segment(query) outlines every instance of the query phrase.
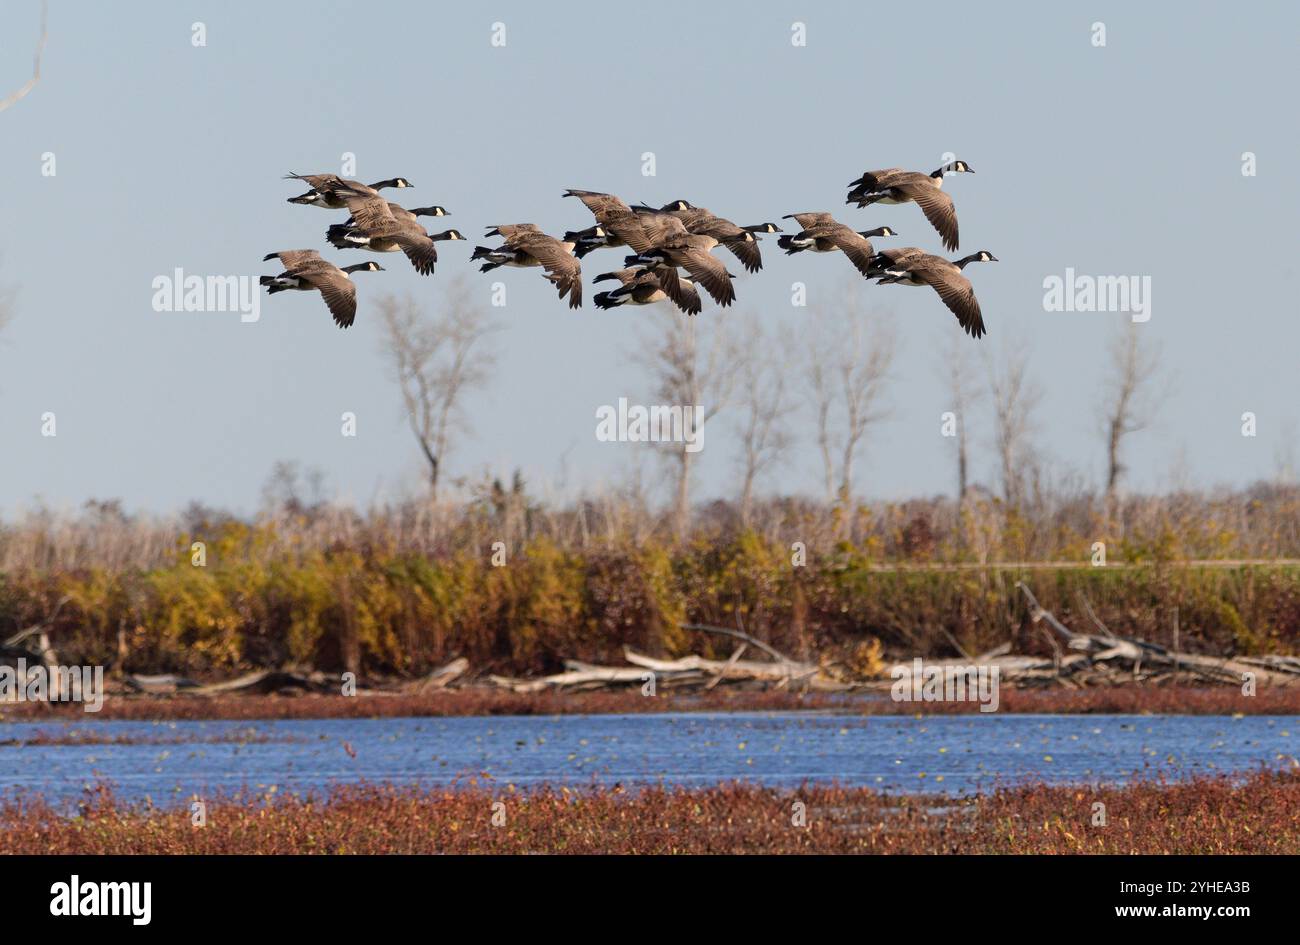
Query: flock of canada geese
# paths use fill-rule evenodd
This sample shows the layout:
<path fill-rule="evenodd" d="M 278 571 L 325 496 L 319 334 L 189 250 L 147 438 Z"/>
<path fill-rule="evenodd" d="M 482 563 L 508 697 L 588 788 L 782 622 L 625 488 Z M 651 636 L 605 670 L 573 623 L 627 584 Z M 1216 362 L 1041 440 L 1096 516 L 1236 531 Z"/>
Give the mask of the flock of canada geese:
<path fill-rule="evenodd" d="M 657 209 L 643 204 L 630 205 L 612 194 L 570 189 L 563 196 L 578 198 L 596 219 L 594 225 L 555 238 L 529 222 L 491 226 L 485 235 L 502 240 L 498 247 L 476 246 L 469 258 L 482 261 L 482 273 L 504 266 L 539 267 L 572 309 L 582 306 L 581 260 L 597 249 L 627 247 L 623 267 L 597 276 L 593 282 L 618 282 L 618 286 L 596 294 L 593 303 L 602 309 L 669 301 L 690 316 L 703 310 L 699 286 L 721 307 L 735 302 L 734 275 L 712 250 L 722 246 L 751 274 L 762 269 L 759 234 L 784 233 L 774 222 L 741 227 L 685 200 L 676 200 Z M 973 338 L 986 334 L 979 304 L 964 270 L 969 263 L 998 261 L 986 250 L 952 261 L 914 246 L 876 251 L 870 239 L 898 235 L 888 226 L 858 231 L 824 211 L 786 214 L 800 226 L 799 232 L 780 236 L 776 244 L 787 253 L 841 251 L 862 276 L 879 284 L 930 286 Z M 441 205 L 409 209 L 387 200 L 379 191 L 411 187 L 407 178 L 393 178 L 368 185 L 331 174 L 293 175 L 285 177 L 309 184 L 309 192 L 289 199 L 290 203 L 350 213 L 346 221 L 329 226 L 325 238 L 334 248 L 404 253 L 418 274 L 431 275 L 435 267 L 438 242 L 466 239 L 457 229 L 427 233 L 418 218 L 448 215 Z M 958 224 L 953 201 L 942 189 L 946 175 L 973 172 L 969 165 L 958 159 L 928 174 L 894 168 L 866 172 L 850 183 L 846 202 L 860 209 L 876 204 L 916 203 L 950 252 L 958 249 Z M 319 291 L 339 328 L 350 327 L 356 316 L 356 291 L 351 274 L 384 268 L 372 261 L 340 268 L 309 249 L 269 253 L 263 260 L 279 259 L 285 271 L 259 279 L 271 294 L 286 290 Z"/>

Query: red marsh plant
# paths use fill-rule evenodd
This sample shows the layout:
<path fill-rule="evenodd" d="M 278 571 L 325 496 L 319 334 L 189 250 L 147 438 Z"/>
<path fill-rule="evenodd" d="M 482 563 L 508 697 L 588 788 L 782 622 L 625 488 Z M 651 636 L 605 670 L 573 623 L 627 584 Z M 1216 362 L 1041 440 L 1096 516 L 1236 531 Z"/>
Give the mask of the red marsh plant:
<path fill-rule="evenodd" d="M 648 853 L 1159 854 L 1300 853 L 1300 773 L 1263 771 L 1243 779 L 1205 778 L 1170 784 L 1152 780 L 1105 788 L 1024 786 L 961 799 L 932 796 L 891 796 L 868 789 L 820 786 L 781 790 L 735 784 L 707 789 L 545 789 L 521 793 L 511 785 L 472 781 L 456 789 L 425 790 L 376 786 L 339 787 L 324 796 L 245 795 L 209 800 L 205 827 L 193 827 L 188 809 L 166 810 L 118 804 L 107 789 L 92 791 L 76 816 L 63 816 L 40 801 L 11 801 L 0 807 L 0 851 L 19 854 L 131 854 Z"/>

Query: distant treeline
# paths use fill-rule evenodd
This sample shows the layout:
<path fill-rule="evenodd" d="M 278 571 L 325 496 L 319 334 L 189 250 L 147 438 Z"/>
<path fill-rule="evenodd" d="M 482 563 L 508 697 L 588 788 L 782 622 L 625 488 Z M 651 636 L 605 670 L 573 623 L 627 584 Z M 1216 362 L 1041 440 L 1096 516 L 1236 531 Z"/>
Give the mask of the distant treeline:
<path fill-rule="evenodd" d="M 1112 632 L 1168 645 L 1214 654 L 1296 652 L 1300 631 L 1300 563 L 1235 564 L 1232 558 L 1300 558 L 1295 490 L 1131 500 L 1109 527 L 1081 499 L 1010 512 L 988 497 L 873 505 L 849 512 L 789 500 L 761 505 L 750 530 L 724 504 L 699 510 L 691 540 L 675 543 L 666 524 L 627 498 L 550 511 L 515 489 L 495 488 L 465 507 L 414 505 L 362 515 L 325 504 L 282 506 L 250 523 L 196 508 L 178 523 L 130 520 L 113 505 L 96 505 L 75 521 L 35 515 L 0 532 L 0 627 L 6 634 L 45 621 L 61 662 L 102 663 L 131 672 L 229 673 L 240 668 L 282 666 L 413 675 L 463 655 L 477 671 L 527 674 L 556 670 L 565 659 L 620 662 L 624 645 L 655 655 L 729 656 L 734 640 L 683 630 L 684 622 L 740 627 L 793 656 L 865 669 L 891 656 L 976 654 L 1010 641 L 1017 652 L 1051 653 L 1051 643 L 1014 584 L 1024 579 L 1045 608 L 1083 632 L 1095 632 L 1094 616 Z M 1106 543 L 1106 567 L 1093 567 L 1098 540 Z M 1200 558 L 1221 560 L 1221 566 L 1186 565 Z"/>

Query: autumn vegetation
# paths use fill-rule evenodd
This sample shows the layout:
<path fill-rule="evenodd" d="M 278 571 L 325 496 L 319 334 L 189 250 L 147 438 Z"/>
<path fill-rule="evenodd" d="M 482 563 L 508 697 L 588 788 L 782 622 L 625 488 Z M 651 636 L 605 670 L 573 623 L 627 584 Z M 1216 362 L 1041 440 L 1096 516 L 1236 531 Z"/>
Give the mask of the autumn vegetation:
<path fill-rule="evenodd" d="M 101 854 L 654 853 L 1160 854 L 1300 853 L 1300 773 L 1264 771 L 1239 778 L 1201 778 L 1172 784 L 1148 780 L 1108 787 L 1024 785 L 964 798 L 923 795 L 891 795 L 864 788 L 806 785 L 792 790 L 733 784 L 705 789 L 546 788 L 528 792 L 482 779 L 440 789 L 379 786 L 338 786 L 325 795 L 247 794 L 208 801 L 204 826 L 194 826 L 189 806 L 165 809 L 120 804 L 103 786 L 90 790 L 76 815 L 68 816 L 40 801 L 10 800 L 0 807 L 0 852 Z"/>
<path fill-rule="evenodd" d="M 0 530 L 0 628 L 46 623 L 61 660 L 138 673 L 228 674 L 251 667 L 295 667 L 409 677 L 463 655 L 476 671 L 526 675 L 557 669 L 566 658 L 619 663 L 624 645 L 657 656 L 696 652 L 725 660 L 731 649 L 725 638 L 687 632 L 682 623 L 740 626 L 793 656 L 848 666 L 892 656 L 976 654 L 1010 641 L 1017 652 L 1051 652 L 1014 583 L 1024 579 L 1042 604 L 1068 624 L 1089 627 L 1088 606 L 1112 632 L 1182 649 L 1218 655 L 1297 652 L 1300 617 L 1300 490 L 1269 487 L 1250 492 L 1129 500 L 1121 509 L 1122 537 L 1109 542 L 1106 567 L 1091 567 L 1101 501 L 1046 499 L 1030 509 L 1010 510 L 994 498 L 877 504 L 852 510 L 791 500 L 761 505 L 750 528 L 741 527 L 737 508 L 720 503 L 703 511 L 688 542 L 674 543 L 670 523 L 628 496 L 555 508 L 530 497 L 518 481 L 508 488 L 488 483 L 466 506 L 412 504 L 360 513 L 320 502 L 291 501 L 248 522 L 196 507 L 177 521 L 127 517 L 113 504 L 91 507 L 75 520 L 37 512 Z M 505 564 L 493 566 L 495 541 L 504 542 Z M 203 543 L 202 566 L 196 566 L 195 542 Z"/>

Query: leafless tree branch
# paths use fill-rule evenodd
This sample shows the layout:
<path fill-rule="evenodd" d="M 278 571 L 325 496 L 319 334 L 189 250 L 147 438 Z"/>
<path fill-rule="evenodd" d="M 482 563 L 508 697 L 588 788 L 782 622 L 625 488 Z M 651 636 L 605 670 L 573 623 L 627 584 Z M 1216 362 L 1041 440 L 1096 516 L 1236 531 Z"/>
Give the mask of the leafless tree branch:
<path fill-rule="evenodd" d="M 41 32 L 34 58 L 34 68 L 33 77 L 26 83 L 12 94 L 0 101 L 0 111 L 5 110 L 27 95 L 36 85 L 40 78 L 41 58 L 47 39 L 47 24 L 48 4 L 47 0 L 42 0 L 41 13 Z"/>
<path fill-rule="evenodd" d="M 408 424 L 428 465 L 431 496 L 436 497 L 442 469 L 454 435 L 461 431 L 464 394 L 485 384 L 495 357 L 479 343 L 487 334 L 496 329 L 483 309 L 471 302 L 465 282 L 459 278 L 450 285 L 444 312 L 430 319 L 410 295 L 400 300 L 390 295 L 380 301 L 380 311 L 385 330 L 383 349 L 398 384 Z"/>

